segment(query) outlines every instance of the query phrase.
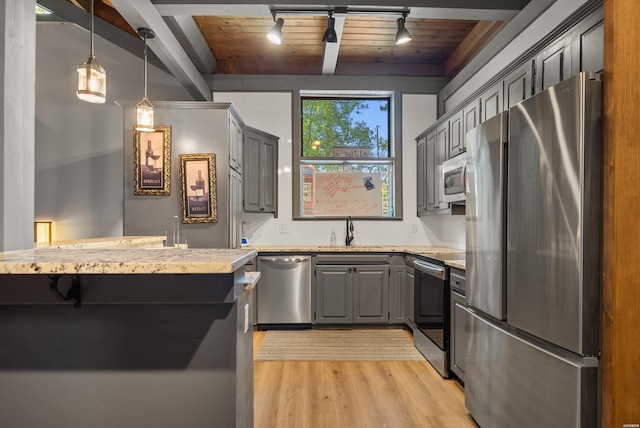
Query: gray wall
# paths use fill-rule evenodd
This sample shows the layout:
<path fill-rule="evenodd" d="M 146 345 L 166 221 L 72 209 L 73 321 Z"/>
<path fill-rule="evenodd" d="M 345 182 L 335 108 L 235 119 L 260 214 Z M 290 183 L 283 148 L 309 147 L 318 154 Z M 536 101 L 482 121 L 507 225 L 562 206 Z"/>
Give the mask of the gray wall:
<path fill-rule="evenodd" d="M 53 221 L 53 240 L 64 240 L 111 236 L 121 236 L 123 232 L 123 168 L 134 168 L 123 163 L 123 109 L 114 100 L 137 100 L 143 97 L 143 63 L 141 59 L 98 37 L 95 38 L 95 54 L 98 62 L 105 68 L 107 75 L 107 100 L 105 104 L 93 104 L 80 101 L 75 94 L 77 65 L 86 61 L 89 54 L 89 33 L 74 24 L 37 22 L 36 60 L 35 187 L 35 220 Z M 191 100 L 190 96 L 174 78 L 162 70 L 149 66 L 149 99 Z"/>

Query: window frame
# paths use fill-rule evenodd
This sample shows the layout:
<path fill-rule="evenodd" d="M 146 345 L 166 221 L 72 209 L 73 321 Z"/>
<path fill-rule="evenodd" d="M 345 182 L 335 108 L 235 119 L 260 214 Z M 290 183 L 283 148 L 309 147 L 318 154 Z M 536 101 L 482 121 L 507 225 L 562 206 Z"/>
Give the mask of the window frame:
<path fill-rule="evenodd" d="M 307 160 L 311 163 L 321 163 L 325 160 L 329 163 L 341 162 L 346 163 L 356 163 L 356 159 L 348 158 L 343 159 L 316 157 L 302 157 L 302 98 L 306 97 L 335 99 L 350 98 L 370 98 L 374 99 L 389 98 L 389 156 L 382 158 L 366 158 L 374 163 L 383 161 L 392 165 L 393 170 L 392 197 L 394 204 L 393 216 L 353 216 L 354 219 L 365 220 L 402 220 L 403 216 L 402 183 L 402 128 L 401 113 L 402 97 L 400 92 L 392 91 L 298 90 L 293 92 L 292 103 L 292 194 L 293 200 L 292 206 L 293 210 L 292 215 L 293 220 L 330 220 L 343 219 L 351 214 L 347 213 L 342 216 L 305 216 L 301 215 L 302 193 L 301 161 Z"/>

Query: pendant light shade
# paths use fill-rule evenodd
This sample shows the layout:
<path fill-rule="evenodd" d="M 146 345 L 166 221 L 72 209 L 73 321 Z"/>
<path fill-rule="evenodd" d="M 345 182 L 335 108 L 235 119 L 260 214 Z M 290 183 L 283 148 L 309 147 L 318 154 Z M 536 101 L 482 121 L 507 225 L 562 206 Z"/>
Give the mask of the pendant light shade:
<path fill-rule="evenodd" d="M 138 131 L 147 132 L 151 132 L 155 131 L 154 124 L 154 108 L 147 98 L 147 39 L 155 37 L 155 35 L 150 29 L 144 28 L 138 28 L 137 32 L 144 42 L 144 97 L 141 102 L 136 105 L 136 122 L 135 129 Z"/>
<path fill-rule="evenodd" d="M 337 43 L 338 39 L 337 40 L 337 35 L 335 29 L 335 18 L 333 18 L 332 13 L 333 12 L 329 12 L 329 17 L 327 23 L 327 27 L 322 38 L 323 42 L 332 43 Z"/>
<path fill-rule="evenodd" d="M 90 54 L 86 63 L 80 64 L 77 68 L 78 80 L 76 94 L 78 98 L 84 101 L 94 103 L 104 103 L 106 99 L 106 72 L 98 63 L 95 58 L 94 51 L 94 1 L 91 1 L 91 49 Z"/>
<path fill-rule="evenodd" d="M 282 29 L 284 22 L 283 18 L 278 18 L 275 25 L 271 29 L 267 34 L 267 38 L 271 43 L 275 44 L 280 45 L 282 41 Z M 274 19 L 275 21 L 275 14 Z"/>
<path fill-rule="evenodd" d="M 406 14 L 404 13 L 402 18 L 398 18 L 397 23 L 398 30 L 396 36 L 396 44 L 405 44 L 411 40 L 411 36 L 409 32 L 405 27 Z"/>

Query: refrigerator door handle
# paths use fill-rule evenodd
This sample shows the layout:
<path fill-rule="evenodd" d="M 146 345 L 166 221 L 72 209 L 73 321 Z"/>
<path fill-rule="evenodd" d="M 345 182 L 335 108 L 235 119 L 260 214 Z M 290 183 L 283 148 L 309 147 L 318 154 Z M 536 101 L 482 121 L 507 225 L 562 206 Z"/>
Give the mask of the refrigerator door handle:
<path fill-rule="evenodd" d="M 462 182 L 464 187 L 464 191 L 465 197 L 468 195 L 466 183 L 466 176 L 467 166 L 467 162 L 465 159 L 463 166 L 461 175 L 462 177 Z"/>

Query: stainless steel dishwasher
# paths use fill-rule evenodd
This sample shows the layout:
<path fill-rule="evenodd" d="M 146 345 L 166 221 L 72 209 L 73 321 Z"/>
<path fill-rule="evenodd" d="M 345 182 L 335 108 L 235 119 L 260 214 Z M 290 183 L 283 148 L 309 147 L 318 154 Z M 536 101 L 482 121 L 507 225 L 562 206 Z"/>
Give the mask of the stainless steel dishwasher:
<path fill-rule="evenodd" d="M 280 328 L 310 328 L 312 316 L 311 305 L 311 255 L 287 255 L 267 256 L 258 256 L 257 267 L 261 274 L 261 279 L 257 289 L 257 321 L 259 329 Z"/>

